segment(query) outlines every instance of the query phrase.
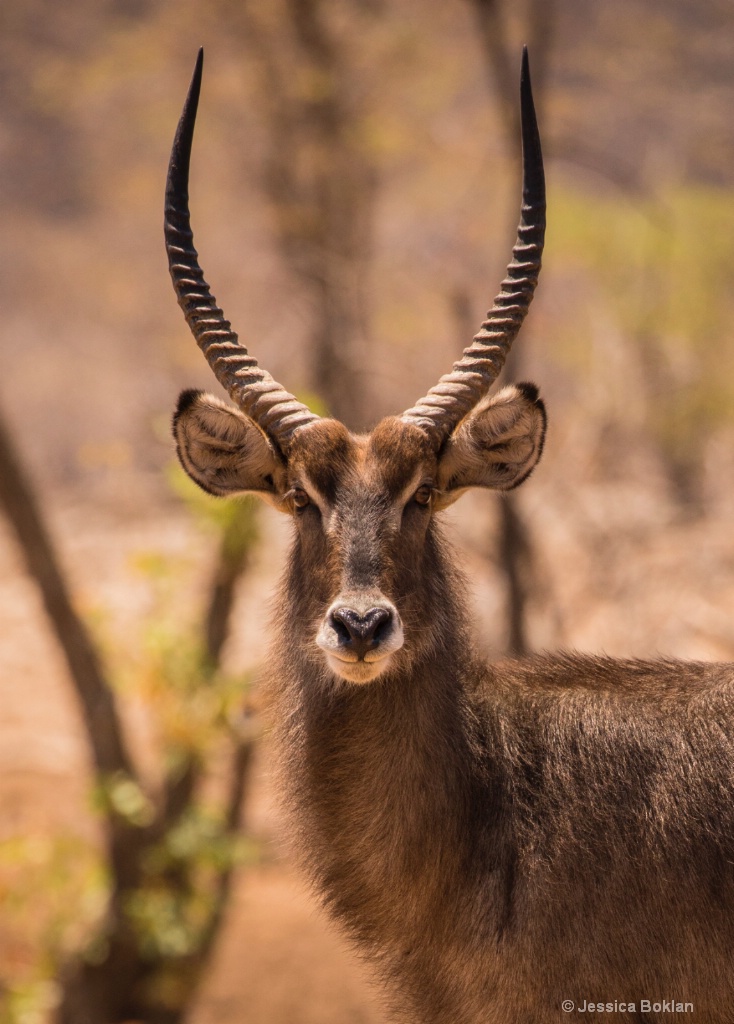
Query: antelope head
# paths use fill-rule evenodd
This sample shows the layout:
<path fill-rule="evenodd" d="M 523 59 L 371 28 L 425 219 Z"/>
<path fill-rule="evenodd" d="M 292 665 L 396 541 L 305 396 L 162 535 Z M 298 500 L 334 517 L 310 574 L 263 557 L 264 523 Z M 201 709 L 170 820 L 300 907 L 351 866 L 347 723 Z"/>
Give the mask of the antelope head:
<path fill-rule="evenodd" d="M 488 397 L 527 312 L 538 280 L 545 227 L 545 192 L 543 166 L 526 53 L 522 56 L 521 95 L 523 154 L 523 203 L 518 236 L 506 277 L 485 322 L 461 358 L 413 408 L 379 423 L 369 435 L 353 435 L 339 421 L 319 417 L 283 389 L 239 342 L 206 284 L 193 243 L 188 206 L 189 162 L 204 59 L 200 52 L 173 146 L 167 184 L 165 230 L 169 267 L 178 299 L 200 349 L 235 405 L 196 390 L 182 393 L 173 422 L 177 451 L 185 470 L 203 490 L 219 496 L 255 492 L 295 519 L 295 541 L 287 584 L 297 597 L 292 636 L 327 673 L 354 683 L 366 683 L 427 653 L 431 643 L 425 620 L 426 591 L 434 587 L 437 544 L 434 516 L 472 486 L 508 491 L 526 480 L 541 456 L 546 424 L 544 407 L 534 384 L 511 385 Z"/>

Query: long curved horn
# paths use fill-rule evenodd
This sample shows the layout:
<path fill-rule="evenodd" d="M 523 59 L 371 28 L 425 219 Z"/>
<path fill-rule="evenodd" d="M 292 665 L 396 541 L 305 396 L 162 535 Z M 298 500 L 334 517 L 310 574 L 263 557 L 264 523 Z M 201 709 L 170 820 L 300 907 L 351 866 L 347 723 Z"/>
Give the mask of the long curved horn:
<path fill-rule="evenodd" d="M 512 259 L 500 292 L 472 344 L 455 364 L 451 373 L 443 375 L 437 384 L 415 406 L 403 413 L 402 420 L 420 425 L 438 448 L 461 420 L 487 392 L 501 371 L 511 346 L 525 318 L 538 281 L 545 231 L 545 182 L 540 141 L 532 95 L 527 51 L 524 47 L 521 78 L 521 104 L 523 159 L 523 199 L 520 222 Z"/>
<path fill-rule="evenodd" d="M 204 278 L 193 243 L 188 201 L 188 185 L 191 149 L 201 84 L 203 53 L 202 48 L 198 55 L 192 79 L 172 148 L 166 187 L 165 210 L 165 240 L 170 272 L 178 300 L 191 330 L 217 379 L 238 406 L 286 451 L 295 430 L 319 418 L 278 384 L 257 362 L 238 341 Z"/>

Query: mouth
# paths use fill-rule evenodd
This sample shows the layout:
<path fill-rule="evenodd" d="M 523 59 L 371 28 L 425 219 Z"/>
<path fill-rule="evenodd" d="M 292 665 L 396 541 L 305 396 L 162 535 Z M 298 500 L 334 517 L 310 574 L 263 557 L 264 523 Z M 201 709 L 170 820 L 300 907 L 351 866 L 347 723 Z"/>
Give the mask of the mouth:
<path fill-rule="evenodd" d="M 371 682 L 387 670 L 392 660 L 392 653 L 380 655 L 376 652 L 369 652 L 364 659 L 348 659 L 328 650 L 325 654 L 328 666 L 335 675 L 350 682 L 361 684 Z"/>

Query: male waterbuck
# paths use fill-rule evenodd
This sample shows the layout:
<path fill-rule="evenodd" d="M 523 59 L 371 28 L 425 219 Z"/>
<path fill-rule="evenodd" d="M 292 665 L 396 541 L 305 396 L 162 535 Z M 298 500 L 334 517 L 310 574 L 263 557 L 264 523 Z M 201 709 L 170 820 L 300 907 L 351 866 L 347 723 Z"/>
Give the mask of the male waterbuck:
<path fill-rule="evenodd" d="M 202 392 L 184 391 L 173 424 L 179 456 L 191 478 L 216 496 L 255 491 L 293 519 L 293 543 L 277 606 L 271 677 L 282 786 L 295 846 L 324 901 L 386 981 L 395 1019 L 425 1024 L 542 1024 L 574 1018 L 660 1021 L 688 1013 L 700 1022 L 734 1022 L 734 666 L 656 660 L 649 663 L 561 653 L 487 665 L 472 649 L 463 579 L 441 534 L 440 512 L 473 486 L 506 491 L 526 480 L 542 453 L 546 416 L 535 386 L 521 383 L 487 397 L 528 309 L 537 282 L 545 227 L 544 173 L 525 56 L 521 85 L 524 184 L 521 222 L 507 277 L 485 323 L 462 358 L 416 406 L 357 437 L 335 420 L 320 418 L 280 387 L 241 346 L 203 280 L 188 221 L 188 168 L 201 76 L 201 54 L 175 139 L 166 194 L 166 243 L 175 290 L 194 336 L 236 408 Z"/>

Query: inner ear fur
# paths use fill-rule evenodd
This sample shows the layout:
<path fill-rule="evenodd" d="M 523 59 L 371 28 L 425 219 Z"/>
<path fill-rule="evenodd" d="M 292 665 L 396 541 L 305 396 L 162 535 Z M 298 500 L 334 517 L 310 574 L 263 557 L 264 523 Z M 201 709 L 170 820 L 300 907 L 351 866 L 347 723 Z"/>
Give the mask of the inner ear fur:
<path fill-rule="evenodd" d="M 178 456 L 185 471 L 202 489 L 215 496 L 225 496 L 245 492 L 256 492 L 267 498 L 279 495 L 284 477 L 284 463 L 271 442 L 255 423 L 238 410 L 212 395 L 196 390 L 187 390 L 181 394 L 173 420 L 173 431 Z"/>
<path fill-rule="evenodd" d="M 518 486 L 528 477 L 537 464 L 542 453 L 547 423 L 545 407 L 534 384 L 523 383 L 505 387 L 494 396 L 483 399 L 459 425 L 448 441 L 439 461 L 438 483 L 441 493 L 440 504 L 450 504 L 468 487 L 484 487 L 506 491 Z"/>

